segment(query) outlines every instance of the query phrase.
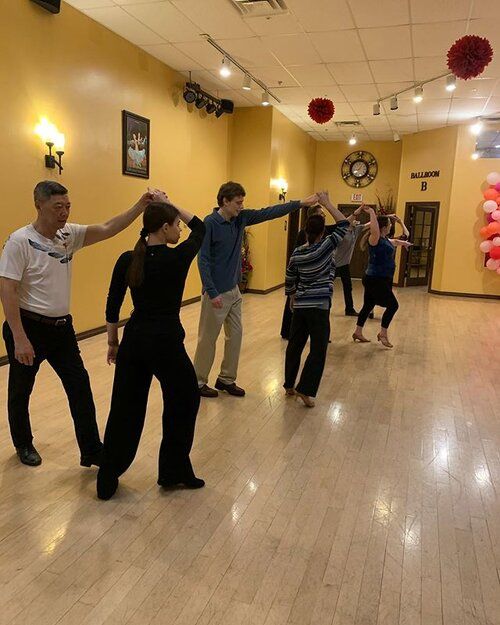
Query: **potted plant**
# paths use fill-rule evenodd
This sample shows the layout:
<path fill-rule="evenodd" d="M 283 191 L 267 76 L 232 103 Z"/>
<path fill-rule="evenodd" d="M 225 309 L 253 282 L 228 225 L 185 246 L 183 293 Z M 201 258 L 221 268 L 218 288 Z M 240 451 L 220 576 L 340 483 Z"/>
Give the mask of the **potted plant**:
<path fill-rule="evenodd" d="M 249 234 L 246 228 L 243 234 L 242 244 L 241 261 L 241 280 L 239 286 L 241 293 L 245 292 L 247 289 L 249 277 L 253 269 L 250 258 Z"/>
<path fill-rule="evenodd" d="M 380 215 L 395 214 L 396 210 L 396 204 L 393 192 L 390 188 L 386 194 L 381 196 L 377 193 L 375 194 L 377 199 L 377 203 L 376 212 Z"/>

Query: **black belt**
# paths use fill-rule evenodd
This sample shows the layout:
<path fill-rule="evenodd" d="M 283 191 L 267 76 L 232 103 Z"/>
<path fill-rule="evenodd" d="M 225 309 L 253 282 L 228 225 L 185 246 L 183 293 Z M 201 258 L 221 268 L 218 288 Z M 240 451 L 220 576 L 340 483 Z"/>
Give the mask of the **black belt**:
<path fill-rule="evenodd" d="M 20 309 L 21 316 L 44 324 L 56 326 L 63 326 L 70 323 L 72 317 L 69 315 L 62 317 L 49 317 L 32 312 L 24 309 Z"/>

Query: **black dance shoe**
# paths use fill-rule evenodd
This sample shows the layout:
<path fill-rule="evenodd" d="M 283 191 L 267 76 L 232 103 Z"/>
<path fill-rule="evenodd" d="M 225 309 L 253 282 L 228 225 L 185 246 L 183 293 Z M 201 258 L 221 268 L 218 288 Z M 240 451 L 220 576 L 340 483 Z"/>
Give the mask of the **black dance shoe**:
<path fill-rule="evenodd" d="M 102 449 L 92 454 L 82 455 L 80 459 L 80 465 L 84 467 L 90 467 L 94 465 L 100 468 L 102 460 Z"/>
<path fill-rule="evenodd" d="M 170 476 L 158 479 L 158 485 L 164 488 L 174 488 L 180 485 L 186 488 L 191 489 L 197 489 L 201 488 L 205 486 L 205 480 L 198 478 L 194 475 L 187 477 L 172 477 Z"/>
<path fill-rule="evenodd" d="M 16 447 L 16 452 L 21 462 L 22 463 L 29 466 L 39 466 L 42 462 L 42 458 L 32 444 L 24 446 Z"/>
<path fill-rule="evenodd" d="M 99 499 L 104 500 L 108 500 L 112 498 L 116 491 L 118 487 L 119 482 L 118 477 L 114 474 L 106 470 L 107 469 L 100 468 L 97 475 L 97 495 Z"/>

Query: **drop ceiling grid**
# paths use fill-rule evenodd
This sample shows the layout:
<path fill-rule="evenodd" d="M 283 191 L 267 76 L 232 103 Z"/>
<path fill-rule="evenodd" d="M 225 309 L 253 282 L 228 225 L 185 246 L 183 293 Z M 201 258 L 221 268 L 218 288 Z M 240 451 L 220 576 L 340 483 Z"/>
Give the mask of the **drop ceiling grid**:
<path fill-rule="evenodd" d="M 258 102 L 257 93 L 243 94 L 235 78 L 227 85 L 216 74 L 221 56 L 200 38 L 209 26 L 211 36 L 274 90 L 284 104 L 301 101 L 300 111 L 295 110 L 291 118 L 296 124 L 300 121 L 322 137 L 329 133 L 309 119 L 306 106 L 309 98 L 330 93 L 338 110 L 336 120 L 362 120 L 361 133 L 383 135 L 390 139 L 394 131 L 402 133 L 429 127 L 430 115 L 407 102 L 404 116 L 401 111 L 391 112 L 387 105 L 381 108 L 389 129 L 385 131 L 372 124 L 367 113 L 369 103 L 391 94 L 386 89 L 393 85 L 396 92 L 402 81 L 411 84 L 440 73 L 445 62 L 443 53 L 451 44 L 442 33 L 458 36 L 470 31 L 485 36 L 498 39 L 497 30 L 488 19 L 488 0 L 441 0 L 438 8 L 435 0 L 378 0 L 375 12 L 372 0 L 314 0 L 314 7 L 306 0 L 286 0 L 290 11 L 286 20 L 242 19 L 226 0 L 203 0 L 203 12 L 199 0 L 66 0 L 71 4 L 119 34 L 128 38 L 179 71 L 186 73 L 191 62 L 194 75 L 202 77 L 224 97 L 232 95 L 238 105 L 254 105 Z M 458 103 L 456 94 L 440 96 L 438 100 L 448 99 L 448 110 L 440 103 L 434 116 L 437 126 L 456 122 L 467 117 L 465 100 L 476 100 L 470 107 L 471 111 L 490 112 L 499 99 L 494 95 L 499 83 L 498 74 L 493 73 L 490 92 L 485 87 L 480 92 L 484 100 L 472 96 L 462 97 Z M 334 30 L 323 30 L 328 15 L 339 19 Z M 284 85 L 296 84 L 294 95 L 287 99 L 287 87 L 279 88 L 279 79 Z M 367 86 L 365 98 L 358 83 L 360 77 Z M 345 103 L 351 103 L 360 113 L 351 110 Z M 302 55 L 307 50 L 307 63 Z M 253 69 L 257 57 L 261 61 Z M 428 96 L 427 100 L 430 104 L 434 98 Z M 402 56 L 397 58 L 399 47 Z M 350 58 L 351 49 L 356 55 Z"/>

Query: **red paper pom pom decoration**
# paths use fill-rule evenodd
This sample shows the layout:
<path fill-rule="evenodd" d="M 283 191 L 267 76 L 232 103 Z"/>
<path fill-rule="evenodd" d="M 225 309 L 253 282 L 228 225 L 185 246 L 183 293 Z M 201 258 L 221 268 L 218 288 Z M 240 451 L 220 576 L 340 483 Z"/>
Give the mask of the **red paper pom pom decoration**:
<path fill-rule="evenodd" d="M 312 120 L 319 124 L 323 124 L 329 121 L 333 117 L 335 110 L 334 104 L 330 99 L 324 98 L 315 98 L 308 104 L 308 113 Z"/>
<path fill-rule="evenodd" d="M 493 50 L 488 40 L 476 35 L 465 35 L 454 43 L 447 53 L 448 67 L 453 73 L 457 77 L 465 80 L 479 76 L 492 59 L 493 55 Z"/>

